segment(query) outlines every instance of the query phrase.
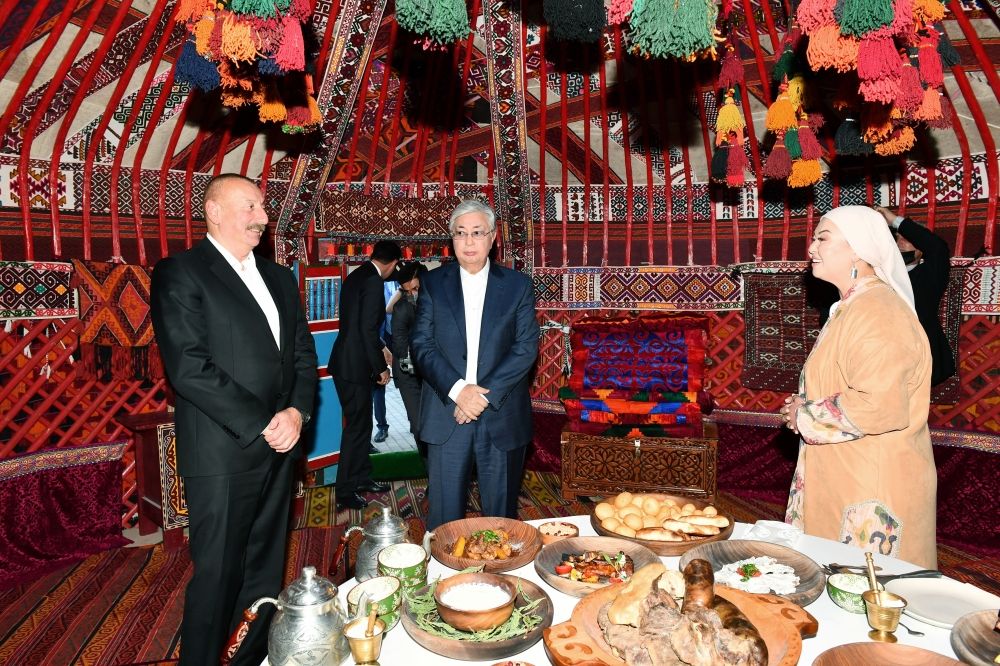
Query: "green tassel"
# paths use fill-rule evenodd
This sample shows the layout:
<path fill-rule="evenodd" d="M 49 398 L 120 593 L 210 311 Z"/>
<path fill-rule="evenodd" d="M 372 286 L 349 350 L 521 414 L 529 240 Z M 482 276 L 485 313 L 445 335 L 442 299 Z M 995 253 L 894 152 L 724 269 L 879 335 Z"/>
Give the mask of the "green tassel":
<path fill-rule="evenodd" d="M 654 57 L 669 57 L 686 58 L 700 51 L 713 47 L 715 43 L 713 31 L 719 8 L 714 3 L 701 0 L 690 0 L 676 3 L 672 0 L 646 0 L 638 10 L 634 6 L 630 21 L 632 29 L 632 40 L 638 50 Z"/>
<path fill-rule="evenodd" d="M 894 18 L 892 0 L 838 0 L 833 11 L 842 35 L 860 37 L 877 29 L 891 24 Z"/>
<path fill-rule="evenodd" d="M 793 50 L 787 43 L 783 50 L 782 54 L 776 62 L 771 75 L 772 81 L 779 83 L 783 81 L 786 75 L 789 79 L 793 77 L 796 58 Z"/>
<path fill-rule="evenodd" d="M 248 15 L 252 15 L 264 18 L 276 17 L 278 13 L 275 0 L 231 0 L 229 4 L 229 10 L 236 14 Z M 286 0 L 285 4 L 287 9 L 288 2 Z"/>
<path fill-rule="evenodd" d="M 603 29 L 607 24 L 607 16 L 603 0 L 545 0 L 543 4 L 543 14 L 553 36 L 557 39 L 590 43 L 599 41 Z"/>
<path fill-rule="evenodd" d="M 468 17 L 468 10 L 463 0 L 437 0 L 432 4 L 430 23 L 427 33 L 433 40 L 441 44 L 453 43 L 468 36 L 470 29 Z"/>
<path fill-rule="evenodd" d="M 432 19 L 434 0 L 396 0 L 396 20 L 400 27 L 419 35 L 425 35 L 429 33 Z"/>
<path fill-rule="evenodd" d="M 798 130 L 794 128 L 786 130 L 785 139 L 785 145 L 792 160 L 799 160 L 802 156 L 802 151 L 798 136 Z"/>

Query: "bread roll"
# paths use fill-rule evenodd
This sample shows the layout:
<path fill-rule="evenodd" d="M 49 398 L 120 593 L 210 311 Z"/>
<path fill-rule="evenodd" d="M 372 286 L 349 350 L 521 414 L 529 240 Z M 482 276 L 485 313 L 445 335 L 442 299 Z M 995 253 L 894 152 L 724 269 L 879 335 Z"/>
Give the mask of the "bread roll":
<path fill-rule="evenodd" d="M 625 537 L 634 538 L 636 535 L 636 531 L 632 528 L 622 523 L 614 532 L 618 534 Z"/>
<path fill-rule="evenodd" d="M 646 496 L 642 503 L 642 509 L 644 513 L 650 516 L 656 516 L 661 506 L 661 502 L 655 498 Z"/>
<path fill-rule="evenodd" d="M 595 508 L 595 514 L 599 520 L 603 520 L 612 516 L 615 514 L 615 508 L 613 505 L 606 502 L 600 502 Z"/>
<path fill-rule="evenodd" d="M 668 542 L 677 542 L 689 540 L 682 533 L 662 528 L 644 528 L 636 532 L 636 537 L 653 541 Z"/>
<path fill-rule="evenodd" d="M 639 515 L 633 514 L 628 514 L 623 517 L 623 523 L 629 527 L 635 530 L 639 530 L 643 528 L 643 519 Z"/>
<path fill-rule="evenodd" d="M 624 519 L 625 516 L 630 515 L 642 516 L 642 512 L 640 508 L 630 504 L 627 506 L 618 510 L 616 514 L 620 519 Z"/>
<path fill-rule="evenodd" d="M 719 514 L 717 510 L 714 506 L 710 505 L 704 508 L 703 511 L 704 515 L 711 516 Z"/>
<path fill-rule="evenodd" d="M 647 496 L 642 494 L 633 494 L 631 501 L 631 504 L 637 507 L 641 510 L 644 502 Z"/>
<path fill-rule="evenodd" d="M 614 498 L 613 502 L 615 507 L 619 509 L 622 509 L 630 505 L 632 500 L 632 494 L 626 491 L 621 493 Z"/>
<path fill-rule="evenodd" d="M 658 520 L 655 516 L 645 515 L 642 518 L 642 527 L 644 528 L 659 527 L 663 520 Z"/>
<path fill-rule="evenodd" d="M 684 518 L 685 521 L 693 525 L 700 525 L 713 526 L 721 528 L 729 526 L 729 520 L 725 517 L 716 515 L 714 516 L 689 516 Z"/>
<path fill-rule="evenodd" d="M 609 517 L 601 521 L 601 525 L 604 529 L 612 532 L 616 531 L 621 524 L 621 521 L 616 517 Z"/>

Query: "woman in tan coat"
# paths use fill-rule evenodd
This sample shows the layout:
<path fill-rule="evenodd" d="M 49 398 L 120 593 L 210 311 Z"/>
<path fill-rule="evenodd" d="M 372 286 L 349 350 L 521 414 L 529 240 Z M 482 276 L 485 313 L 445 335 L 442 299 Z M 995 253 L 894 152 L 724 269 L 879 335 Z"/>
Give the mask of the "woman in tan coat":
<path fill-rule="evenodd" d="M 809 251 L 813 276 L 835 285 L 841 293 L 801 372 L 799 394 L 788 398 L 781 411 L 789 427 L 801 435 L 799 454 L 785 519 L 807 532 L 932 568 L 936 567 L 936 473 L 928 427 L 931 363 L 928 341 L 914 311 L 912 292 L 902 259 L 879 213 L 864 206 L 845 206 L 828 211 L 817 226 Z"/>

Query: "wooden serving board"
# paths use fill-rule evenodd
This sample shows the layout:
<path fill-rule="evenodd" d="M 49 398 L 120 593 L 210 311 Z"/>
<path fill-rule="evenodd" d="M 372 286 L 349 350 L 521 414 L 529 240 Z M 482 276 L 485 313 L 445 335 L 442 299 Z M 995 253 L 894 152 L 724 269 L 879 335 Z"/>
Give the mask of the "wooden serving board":
<path fill-rule="evenodd" d="M 954 666 L 962 663 L 946 656 L 913 646 L 874 642 L 865 642 L 842 645 L 823 652 L 814 662 L 814 666 L 856 666 L 860 664 L 877 664 L 899 666 Z"/>
<path fill-rule="evenodd" d="M 535 527 L 518 520 L 502 517 L 473 517 L 449 522 L 441 525 L 432 532 L 431 555 L 445 566 L 458 571 L 473 567 L 482 567 L 486 573 L 499 573 L 514 570 L 532 561 L 542 547 L 540 535 Z M 519 544 L 518 549 L 507 559 L 484 560 L 453 556 L 449 550 L 460 537 L 468 538 L 477 531 L 504 529 L 510 536 L 511 543 Z"/>
<path fill-rule="evenodd" d="M 785 599 L 772 595 L 757 595 L 718 586 L 715 593 L 736 605 L 754 624 L 768 648 L 769 666 L 795 666 L 801 654 L 803 637 L 813 636 L 818 630 L 818 621 L 805 610 Z M 550 627 L 543 632 L 543 640 L 547 655 L 555 666 L 624 666 L 625 662 L 613 654 L 612 649 L 605 641 L 597 620 L 600 609 L 617 595 L 618 589 L 614 586 L 599 590 L 582 599 L 574 609 L 570 620 Z"/>
<path fill-rule="evenodd" d="M 693 547 L 704 544 L 728 539 L 734 530 L 735 524 L 734 519 L 730 516 L 724 516 L 729 519 L 729 526 L 721 529 L 720 534 L 708 536 L 690 535 L 691 540 L 674 542 L 657 541 L 635 537 L 627 537 L 601 527 L 601 522 L 592 511 L 590 515 L 591 525 L 597 534 L 627 540 L 644 546 L 660 556 L 676 556 L 681 555 Z M 692 504 L 700 510 L 712 503 L 707 501 L 694 498 L 658 493 L 635 493 L 661 500 L 672 499 L 682 506 L 688 503 Z M 604 499 L 610 502 L 614 497 Z"/>

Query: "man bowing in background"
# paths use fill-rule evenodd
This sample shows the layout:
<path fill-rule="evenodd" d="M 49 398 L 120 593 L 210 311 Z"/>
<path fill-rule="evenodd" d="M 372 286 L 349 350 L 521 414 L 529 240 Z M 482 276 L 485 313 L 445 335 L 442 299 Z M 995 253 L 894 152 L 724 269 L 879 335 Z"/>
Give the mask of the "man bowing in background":
<path fill-rule="evenodd" d="M 213 177 L 203 197 L 208 236 L 189 250 L 163 259 L 154 268 L 151 289 L 151 316 L 167 375 L 176 393 L 176 433 L 178 470 L 184 480 L 189 517 L 189 543 L 194 572 L 186 591 L 181 629 L 180 663 L 185 666 L 217 665 L 224 645 L 251 603 L 261 597 L 274 597 L 281 591 L 294 462 L 304 454 L 297 442 L 313 408 L 317 379 L 317 359 L 295 279 L 289 270 L 253 253 L 269 223 L 262 194 L 253 181 L 234 173 Z M 232 664 L 259 665 L 266 653 L 268 628 L 273 608 L 262 609 L 261 617 L 251 628 Z"/>
<path fill-rule="evenodd" d="M 531 372 L 537 356 L 539 328 L 536 318 L 532 282 L 526 275 L 490 262 L 489 255 L 497 234 L 493 209 L 477 201 L 462 201 L 450 215 L 449 227 L 458 263 L 445 264 L 423 277 L 411 345 L 416 365 L 423 378 L 419 435 L 428 445 L 429 484 L 432 488 L 427 528 L 431 530 L 448 521 L 464 518 L 471 467 L 475 461 L 484 515 L 515 517 L 526 449 L 533 435 L 530 396 Z"/>

